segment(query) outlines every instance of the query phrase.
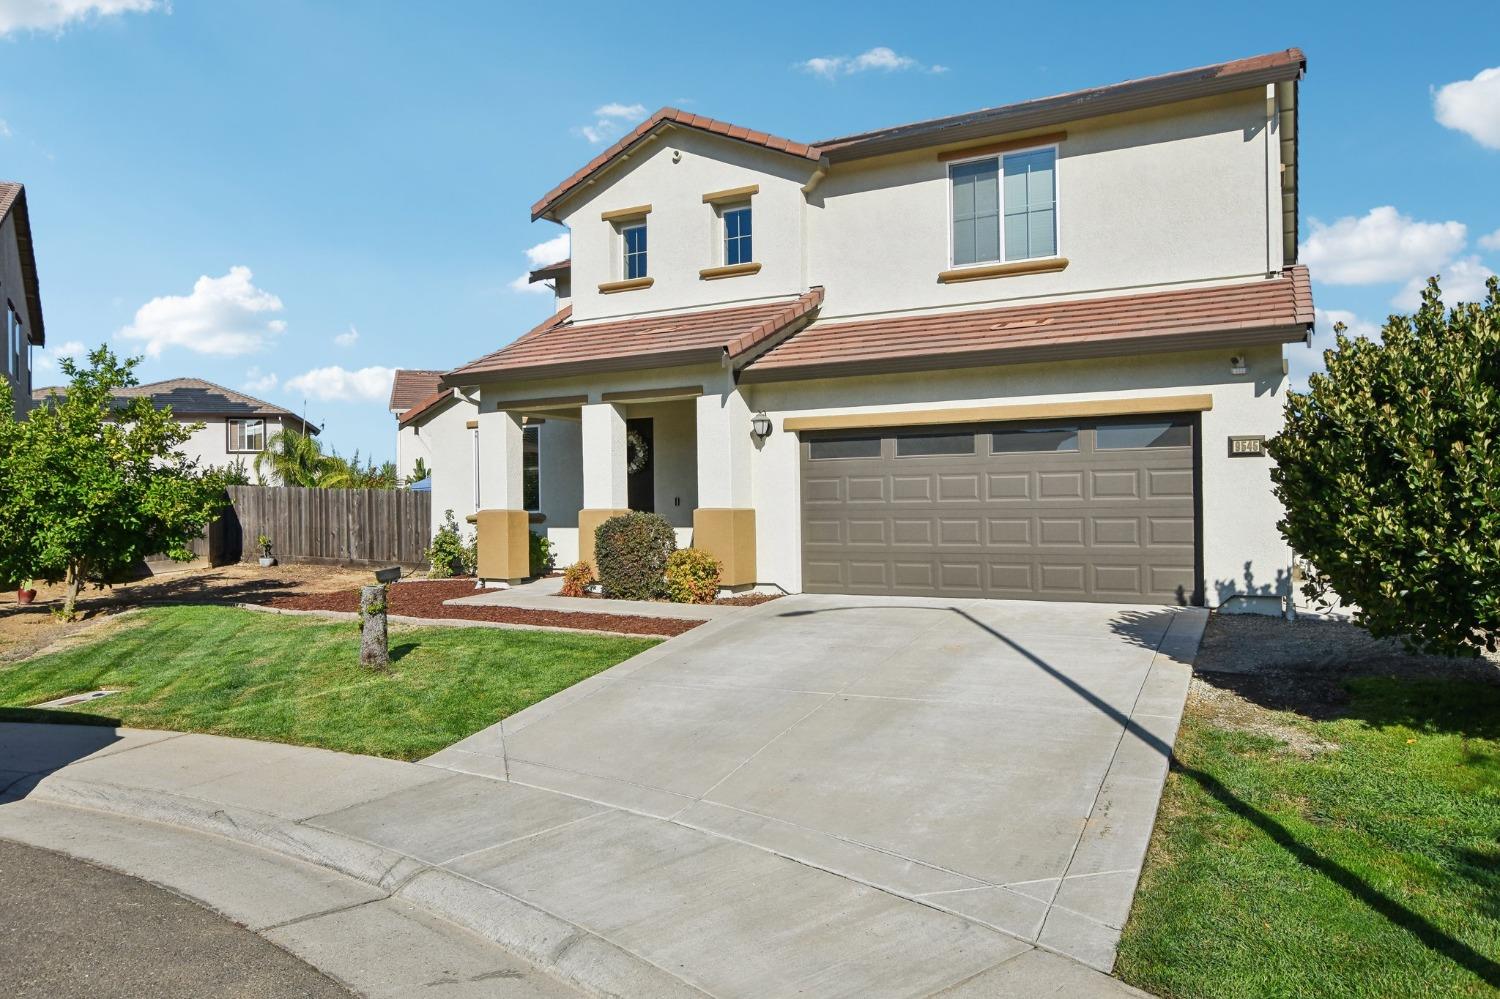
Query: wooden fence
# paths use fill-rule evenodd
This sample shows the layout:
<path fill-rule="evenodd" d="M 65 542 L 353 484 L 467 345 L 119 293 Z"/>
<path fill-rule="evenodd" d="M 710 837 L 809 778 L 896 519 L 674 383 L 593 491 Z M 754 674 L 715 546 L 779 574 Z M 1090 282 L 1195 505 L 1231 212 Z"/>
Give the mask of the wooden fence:
<path fill-rule="evenodd" d="M 227 487 L 231 507 L 194 546 L 194 551 L 216 564 L 257 558 L 256 539 L 263 533 L 272 540 L 273 555 L 280 560 L 338 564 L 381 564 L 426 565 L 425 551 L 430 545 L 431 493 L 403 490 L 244 486 Z"/>

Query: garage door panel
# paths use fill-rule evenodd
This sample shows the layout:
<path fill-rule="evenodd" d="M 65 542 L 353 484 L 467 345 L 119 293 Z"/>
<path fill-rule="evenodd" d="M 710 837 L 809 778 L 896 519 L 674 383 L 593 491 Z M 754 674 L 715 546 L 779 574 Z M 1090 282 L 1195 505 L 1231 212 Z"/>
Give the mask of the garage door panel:
<path fill-rule="evenodd" d="M 1068 449 L 991 453 L 990 428 L 943 431 L 939 436 L 961 442 L 966 432 L 975 445 L 965 453 L 950 441 L 950 453 L 919 451 L 898 431 L 862 431 L 886 441 L 878 451 L 866 444 L 861 455 L 812 460 L 808 443 L 803 444 L 805 588 L 812 591 L 1174 603 L 1192 596 L 1197 573 L 1193 447 L 1164 445 L 1154 431 L 1112 436 L 1113 448 L 1098 450 L 1095 428 L 1086 425 L 1067 438 Z M 1014 435 L 1000 436 L 1000 446 L 1016 447 Z"/>

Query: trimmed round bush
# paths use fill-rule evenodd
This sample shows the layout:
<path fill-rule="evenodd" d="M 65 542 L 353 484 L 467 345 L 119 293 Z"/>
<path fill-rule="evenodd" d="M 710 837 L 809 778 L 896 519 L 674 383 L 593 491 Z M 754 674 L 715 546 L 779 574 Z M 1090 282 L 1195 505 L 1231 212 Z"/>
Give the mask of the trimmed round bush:
<path fill-rule="evenodd" d="M 668 558 L 665 569 L 665 592 L 670 601 L 682 603 L 709 604 L 716 599 L 720 583 L 721 566 L 718 560 L 706 552 L 692 548 L 676 550 Z"/>
<path fill-rule="evenodd" d="M 652 513 L 632 512 L 605 520 L 597 529 L 595 539 L 595 559 L 599 580 L 607 597 L 622 599 L 651 600 L 661 595 L 667 560 L 676 549 L 676 535 L 670 524 L 662 516 Z"/>

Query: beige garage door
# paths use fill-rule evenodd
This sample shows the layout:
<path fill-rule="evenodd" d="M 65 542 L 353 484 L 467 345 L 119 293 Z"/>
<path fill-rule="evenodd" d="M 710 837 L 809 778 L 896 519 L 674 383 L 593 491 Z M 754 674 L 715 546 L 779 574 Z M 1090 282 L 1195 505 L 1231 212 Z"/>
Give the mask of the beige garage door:
<path fill-rule="evenodd" d="M 1195 516 L 1195 417 L 1185 415 L 1059 424 L 1003 424 L 912 429 L 805 433 L 802 440 L 802 522 L 804 589 L 810 592 L 927 595 L 1162 603 L 1194 603 L 1197 559 Z"/>

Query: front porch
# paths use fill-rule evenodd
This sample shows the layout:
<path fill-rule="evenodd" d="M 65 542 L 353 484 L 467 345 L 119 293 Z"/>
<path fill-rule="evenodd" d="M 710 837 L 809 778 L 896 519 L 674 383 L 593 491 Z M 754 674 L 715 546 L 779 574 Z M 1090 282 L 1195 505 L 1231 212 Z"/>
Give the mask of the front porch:
<path fill-rule="evenodd" d="M 628 511 L 655 512 L 677 531 L 678 545 L 707 551 L 721 562 L 723 586 L 738 587 L 756 583 L 755 519 L 750 492 L 750 451 L 755 447 L 749 406 L 736 388 L 667 380 L 666 387 L 600 388 L 519 398 L 530 386 L 499 386 L 483 392 L 479 418 L 479 510 L 475 519 L 479 538 L 479 577 L 485 581 L 515 582 L 528 575 L 528 532 L 534 529 L 552 542 L 558 566 L 594 559 L 594 534 L 601 522 Z"/>

